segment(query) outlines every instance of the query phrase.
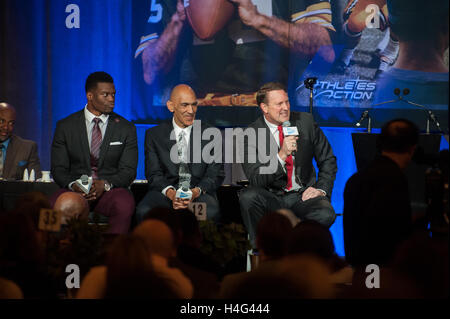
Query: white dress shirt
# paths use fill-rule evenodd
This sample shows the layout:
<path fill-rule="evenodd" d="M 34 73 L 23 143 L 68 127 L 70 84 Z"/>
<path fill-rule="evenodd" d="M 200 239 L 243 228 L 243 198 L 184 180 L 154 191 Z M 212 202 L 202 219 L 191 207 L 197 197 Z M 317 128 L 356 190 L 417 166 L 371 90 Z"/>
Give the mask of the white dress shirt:
<path fill-rule="evenodd" d="M 186 141 L 186 144 L 189 148 L 190 136 L 192 128 L 192 125 L 189 126 L 185 128 L 182 128 L 178 126 L 173 117 L 172 122 L 173 126 L 176 140 L 178 144 L 178 137 L 179 135 L 183 130 L 184 134 L 185 132 L 184 137 Z M 162 194 L 165 195 L 166 195 L 167 190 L 171 188 L 175 190 L 176 190 L 174 186 L 172 185 L 170 185 L 168 186 L 162 190 Z"/>
<path fill-rule="evenodd" d="M 89 147 L 90 148 L 91 147 L 92 131 L 93 128 L 95 124 L 93 120 L 97 117 L 101 119 L 101 122 L 99 122 L 99 127 L 101 131 L 102 135 L 102 139 L 103 141 L 105 135 L 106 129 L 108 122 L 109 115 L 103 114 L 100 116 L 96 116 L 90 112 L 87 108 L 87 104 L 84 109 L 85 120 L 87 132 Z"/>
<path fill-rule="evenodd" d="M 109 115 L 103 114 L 99 116 L 97 116 L 90 112 L 87 108 L 87 104 L 86 103 L 84 110 L 85 121 L 87 132 L 89 149 L 91 148 L 92 130 L 95 124 L 96 123 L 92 120 L 97 117 L 101 119 L 101 122 L 99 122 L 99 127 L 101 131 L 103 141 L 108 123 Z M 76 182 L 74 181 L 68 185 L 69 189 L 73 190 L 72 189 L 72 185 Z"/>
<path fill-rule="evenodd" d="M 264 116 L 264 120 L 276 142 L 279 148 L 280 150 L 281 148 L 279 136 L 278 126 L 267 121 L 265 117 Z M 287 192 L 299 190 L 302 187 L 296 182 L 295 175 L 295 165 L 293 165 L 293 169 L 291 178 L 292 186 L 289 190 L 285 189 Z M 285 163 L 286 165 L 285 161 L 282 160 L 277 153 L 277 157 L 282 166 L 284 171 L 286 172 Z M 295 158 L 296 157 L 292 156 L 293 163 L 295 163 Z"/>

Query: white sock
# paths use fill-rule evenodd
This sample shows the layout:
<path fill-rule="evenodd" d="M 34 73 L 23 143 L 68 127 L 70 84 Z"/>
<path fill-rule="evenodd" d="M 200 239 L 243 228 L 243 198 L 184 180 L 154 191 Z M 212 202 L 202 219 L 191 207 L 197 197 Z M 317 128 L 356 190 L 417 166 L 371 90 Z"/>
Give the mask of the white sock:
<path fill-rule="evenodd" d="M 398 55 L 399 49 L 399 42 L 394 40 L 390 37 L 389 36 L 389 41 L 387 46 L 386 46 L 384 50 L 382 50 L 380 54 L 382 59 L 383 60 L 390 64 L 394 63 Z"/>

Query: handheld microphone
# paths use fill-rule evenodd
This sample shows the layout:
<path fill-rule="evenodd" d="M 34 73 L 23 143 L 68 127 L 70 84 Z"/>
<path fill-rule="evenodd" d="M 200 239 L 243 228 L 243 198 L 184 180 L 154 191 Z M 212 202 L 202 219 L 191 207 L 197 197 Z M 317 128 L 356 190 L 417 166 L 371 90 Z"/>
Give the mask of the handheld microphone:
<path fill-rule="evenodd" d="M 92 185 L 93 179 L 92 181 L 92 177 L 88 177 L 88 176 L 84 174 L 79 179 L 75 181 L 76 185 L 85 193 L 88 194 Z"/>
<path fill-rule="evenodd" d="M 286 121 L 282 123 L 283 131 L 284 136 L 297 136 L 299 135 L 298 130 L 296 126 L 291 126 L 291 125 L 290 121 Z M 296 155 L 296 151 L 292 151 L 291 154 L 291 155 L 295 157 Z"/>
<path fill-rule="evenodd" d="M 192 191 L 190 190 L 191 174 L 189 173 L 187 165 L 185 163 L 181 163 L 180 165 L 179 176 L 179 187 L 177 191 L 175 196 L 176 198 L 185 199 L 191 199 L 192 197 Z"/>
<path fill-rule="evenodd" d="M 82 175 L 80 178 L 82 184 L 84 185 L 88 185 L 88 176 L 86 175 Z"/>
<path fill-rule="evenodd" d="M 363 112 L 359 120 L 356 124 L 357 128 L 358 127 L 360 126 L 362 121 L 366 118 L 368 117 L 369 113 L 369 111 L 367 110 Z"/>

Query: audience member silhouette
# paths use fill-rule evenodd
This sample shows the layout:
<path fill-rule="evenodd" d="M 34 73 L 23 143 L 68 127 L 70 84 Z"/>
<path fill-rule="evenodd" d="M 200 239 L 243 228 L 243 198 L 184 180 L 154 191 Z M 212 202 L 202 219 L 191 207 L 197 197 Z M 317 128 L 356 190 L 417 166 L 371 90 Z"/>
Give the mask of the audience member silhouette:
<path fill-rule="evenodd" d="M 316 257 L 307 255 L 300 255 L 292 258 L 285 258 L 272 262 L 271 267 L 259 267 L 222 294 L 221 297 L 225 298 L 244 299 L 324 299 L 333 298 L 335 294 L 329 277 L 330 273 L 326 264 Z"/>
<path fill-rule="evenodd" d="M 149 252 L 147 247 L 142 239 L 133 235 L 121 235 L 115 239 L 113 246 L 108 255 L 106 263 L 107 270 L 105 298 L 135 298 L 168 299 L 177 298 L 177 294 L 164 279 L 158 277 L 154 271 Z"/>
<path fill-rule="evenodd" d="M 61 211 L 62 215 L 61 220 L 61 224 L 67 224 L 68 221 L 73 218 L 78 218 L 87 220 L 89 215 L 89 205 L 87 201 L 83 196 L 78 193 L 74 192 L 65 192 L 60 195 L 57 199 L 54 205 L 53 209 Z"/>
<path fill-rule="evenodd" d="M 39 238 L 36 228 L 30 215 L 19 211 L 14 211 L 0 216 L 0 276 L 17 284 L 21 289 L 25 299 L 41 299 L 56 298 L 56 292 L 53 283 L 47 273 L 47 268 L 45 262 L 45 256 L 43 246 Z"/>
<path fill-rule="evenodd" d="M 418 127 L 407 119 L 394 119 L 383 125 L 378 142 L 381 153 L 367 168 L 353 175 L 347 182 L 344 193 L 344 216 L 343 214 L 345 252 L 347 261 L 355 267 L 364 267 L 369 264 L 385 265 L 390 261 L 397 246 L 410 235 L 412 227 L 411 209 L 407 178 L 403 171 L 409 163 L 414 153 L 418 140 Z"/>
<path fill-rule="evenodd" d="M 175 244 L 177 253 L 168 259 L 169 266 L 180 269 L 191 281 L 194 287 L 194 298 L 204 299 L 215 298 L 219 290 L 218 276 L 222 273 L 222 268 L 208 256 L 201 252 L 200 247 L 202 239 L 197 219 L 193 213 L 186 209 L 179 210 L 175 211 L 169 208 L 154 208 L 144 217 L 144 221 L 149 220 L 160 220 L 167 224 L 174 234 L 176 234 Z"/>
<path fill-rule="evenodd" d="M 328 266 L 331 273 L 330 280 L 335 284 L 346 284 L 351 283 L 353 272 L 351 267 L 342 259 L 336 254 L 332 236 L 328 228 L 313 220 L 306 220 L 299 223 L 291 232 L 288 245 L 288 255 L 310 254 L 319 258 Z"/>
<path fill-rule="evenodd" d="M 251 271 L 232 274 L 225 276 L 222 282 L 220 296 L 226 298 L 231 296 L 237 287 L 241 285 L 248 277 L 252 277 L 255 274 L 268 272 L 269 274 L 274 266 L 276 261 L 286 255 L 287 251 L 287 243 L 292 227 L 290 220 L 285 216 L 276 212 L 269 212 L 262 217 L 257 225 L 255 242 L 258 252 L 259 261 L 256 267 Z"/>

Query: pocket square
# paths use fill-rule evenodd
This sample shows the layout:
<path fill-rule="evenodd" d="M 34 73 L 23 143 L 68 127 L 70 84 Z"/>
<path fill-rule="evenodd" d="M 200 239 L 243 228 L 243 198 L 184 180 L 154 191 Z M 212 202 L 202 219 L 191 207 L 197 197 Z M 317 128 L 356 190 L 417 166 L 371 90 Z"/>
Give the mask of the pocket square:
<path fill-rule="evenodd" d="M 18 166 L 21 167 L 26 166 L 28 162 L 24 160 L 23 160 L 19 162 L 18 161 Z"/>
<path fill-rule="evenodd" d="M 110 142 L 110 145 L 122 145 L 123 143 L 119 141 L 115 141 L 117 142 Z"/>

